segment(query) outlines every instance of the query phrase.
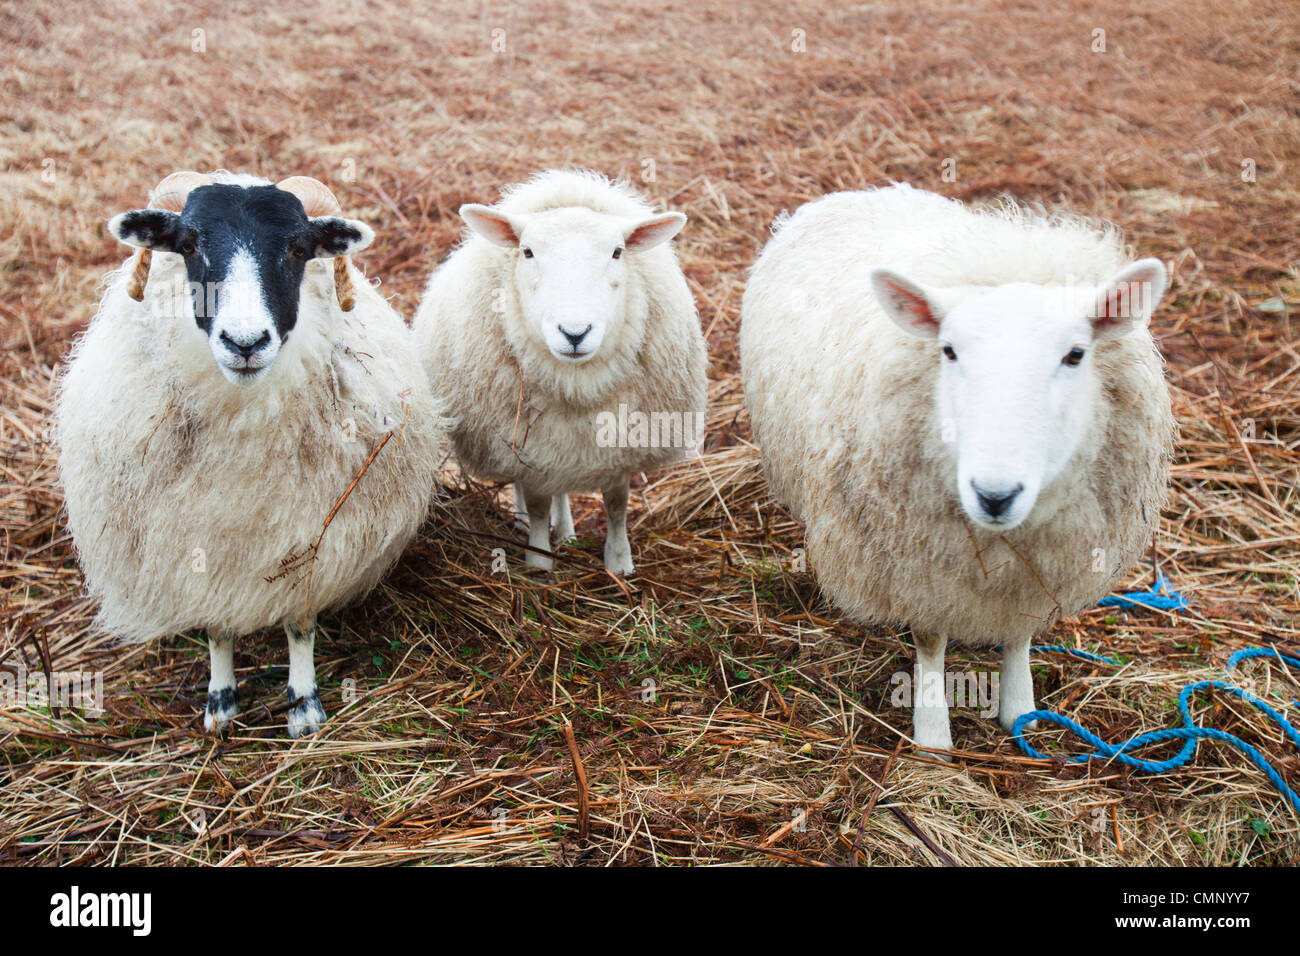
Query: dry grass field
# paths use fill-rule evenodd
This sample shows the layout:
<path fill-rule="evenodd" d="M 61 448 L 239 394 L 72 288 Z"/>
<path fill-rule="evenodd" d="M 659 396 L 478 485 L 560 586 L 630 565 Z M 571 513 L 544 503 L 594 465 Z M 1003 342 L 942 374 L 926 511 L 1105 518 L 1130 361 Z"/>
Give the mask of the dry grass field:
<path fill-rule="evenodd" d="M 735 345 L 745 276 L 776 214 L 829 191 L 902 180 L 975 203 L 1009 195 L 1116 221 L 1136 250 L 1168 261 L 1174 283 L 1154 322 L 1181 427 L 1171 494 L 1155 549 L 1161 569 L 1192 603 L 1186 612 L 1094 610 L 1060 624 L 1042 640 L 1110 655 L 1118 667 L 1057 655 L 1035 658 L 1039 699 L 1112 741 L 1176 724 L 1178 690 L 1191 681 L 1220 677 L 1233 650 L 1260 646 L 1300 654 L 1300 166 L 1300 12 L 1290 0 L 1051 3 L 920 0 L 780 6 L 754 0 L 499 3 L 332 0 L 322 3 L 0 3 L 0 669 L 102 671 L 106 711 L 98 718 L 32 703 L 0 709 L 0 862 L 48 864 L 683 863 L 1277 865 L 1300 863 L 1300 816 L 1237 749 L 1205 741 L 1189 768 L 1161 775 L 1027 758 L 990 719 L 954 710 L 955 761 L 947 766 L 912 754 L 910 711 L 890 705 L 891 674 L 912 667 L 906 634 L 841 621 L 792 559 L 802 531 L 766 494 L 743 407 Z M 490 550 L 513 535 L 501 490 L 464 481 L 448 463 L 445 507 L 365 603 L 324 619 L 317 661 L 329 724 L 318 738 L 293 742 L 283 734 L 285 648 L 279 633 L 245 641 L 236 652 L 243 716 L 223 742 L 201 734 L 208 654 L 197 633 L 121 650 L 96 633 L 65 525 L 47 426 L 58 363 L 96 308 L 101 276 L 126 258 L 103 225 L 173 169 L 221 169 L 322 178 L 380 237 L 359 261 L 409 317 L 429 271 L 461 234 L 456 208 L 545 167 L 576 165 L 621 175 L 691 220 L 677 243 L 711 348 L 707 453 L 669 473 L 636 480 L 632 526 L 639 573 L 619 584 L 601 570 L 599 499 L 575 499 L 580 538 L 549 581 L 525 575 L 517 548 L 506 573 L 492 573 Z M 1196 719 L 1250 741 L 1299 789 L 1300 756 L 1272 722 L 1230 695 L 1200 694 Z M 1254 659 L 1226 678 L 1296 715 L 1300 674 Z M 1039 731 L 1033 745 L 1063 758 L 1081 745 L 1060 731 Z M 956 650 L 950 667 L 995 667 L 991 656 Z M 1150 585 L 1151 563 L 1132 569 L 1128 587 Z"/>

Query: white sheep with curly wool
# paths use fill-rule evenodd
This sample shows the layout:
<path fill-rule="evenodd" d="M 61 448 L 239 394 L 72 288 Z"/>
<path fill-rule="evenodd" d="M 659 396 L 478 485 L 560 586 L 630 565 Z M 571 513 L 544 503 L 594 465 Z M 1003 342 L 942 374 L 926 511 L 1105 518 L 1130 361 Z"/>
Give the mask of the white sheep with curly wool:
<path fill-rule="evenodd" d="M 527 565 L 548 570 L 552 567 L 551 529 L 560 543 L 574 534 L 568 493 L 600 490 L 606 510 L 605 568 L 621 575 L 635 570 L 626 524 L 630 474 L 662 468 L 685 456 L 696 443 L 703 416 L 706 397 L 706 351 L 693 300 L 670 242 L 687 221 L 680 212 L 657 213 L 629 188 L 588 171 L 551 170 L 508 190 L 497 206 L 465 205 L 459 211 L 469 230 L 466 240 L 432 275 L 412 327 L 433 386 L 454 421 L 451 433 L 458 459 L 476 478 L 513 483 L 517 515 L 528 530 Z M 610 423 L 634 416 L 676 423 L 677 427 L 611 438 Z"/>
<path fill-rule="evenodd" d="M 1115 230 L 1066 216 L 1042 217 L 1009 203 L 983 212 L 902 184 L 880 189 L 833 194 L 803 206 L 779 225 L 754 268 L 743 302 L 740 348 L 747 404 L 773 492 L 805 523 L 808 555 L 826 595 L 858 621 L 906 625 L 916 643 L 913 737 L 922 750 L 947 750 L 952 745 L 943 662 L 947 641 L 1003 646 L 998 720 L 1006 730 L 1035 707 L 1029 657 L 1031 637 L 1104 596 L 1150 543 L 1166 493 L 1175 426 L 1162 362 L 1147 324 L 1167 285 L 1159 259 L 1130 260 Z"/>

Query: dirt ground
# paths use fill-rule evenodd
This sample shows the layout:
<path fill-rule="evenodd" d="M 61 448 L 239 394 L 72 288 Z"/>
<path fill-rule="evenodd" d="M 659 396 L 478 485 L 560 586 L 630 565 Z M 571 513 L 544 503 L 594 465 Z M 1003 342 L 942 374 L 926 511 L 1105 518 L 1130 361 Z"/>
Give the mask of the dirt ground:
<path fill-rule="evenodd" d="M 1192 603 L 1184 612 L 1095 610 L 1063 622 L 1041 640 L 1110 655 L 1116 666 L 1056 654 L 1035 658 L 1039 699 L 1112 741 L 1176 724 L 1178 691 L 1191 681 L 1222 677 L 1232 651 L 1257 646 L 1300 654 L 1300 385 L 1296 309 L 1300 304 L 1300 11 L 1288 0 L 1065 4 L 915 0 L 782 6 L 758 2 L 446 3 L 166 4 L 106 0 L 75 5 L 32 2 L 0 9 L 0 668 L 102 672 L 106 712 L 96 718 L 32 703 L 0 709 L 0 861 L 44 863 L 368 863 L 1285 864 L 1300 862 L 1300 817 L 1239 750 L 1207 741 L 1189 768 L 1153 777 L 1113 764 L 1031 760 L 974 709 L 954 712 L 958 759 L 949 767 L 911 754 L 909 710 L 890 705 L 891 674 L 911 668 L 905 632 L 856 626 L 835 616 L 793 559 L 802 531 L 767 495 L 747 435 L 735 340 L 745 275 L 777 214 L 826 192 L 900 180 L 977 203 L 1007 195 L 1116 221 L 1136 250 L 1169 262 L 1174 283 L 1154 322 L 1182 431 L 1157 550 L 1162 570 Z M 103 224 L 175 168 L 318 176 L 379 236 L 359 261 L 409 317 L 429 272 L 461 234 L 456 209 L 544 168 L 577 165 L 621 176 L 691 220 L 677 242 L 711 349 L 709 433 L 704 457 L 636 484 L 632 533 L 639 574 L 620 586 L 601 571 L 599 500 L 577 499 L 579 539 L 550 581 L 491 570 L 487 535 L 513 535 L 499 492 L 448 473 L 447 506 L 370 599 L 325 621 L 317 661 L 329 725 L 317 739 L 293 742 L 283 732 L 285 649 L 278 634 L 245 641 L 236 655 L 244 715 L 224 742 L 201 735 L 207 650 L 193 633 L 122 650 L 96 633 L 67 535 L 47 427 L 58 362 L 95 310 L 101 276 L 126 258 Z M 1275 724 L 1227 694 L 1197 696 L 1196 719 L 1254 744 L 1299 789 L 1300 757 Z M 1300 674 L 1254 659 L 1225 678 L 1294 713 Z M 1033 735 L 1035 747 L 1064 757 L 1081 744 L 1050 729 Z M 955 651 L 952 666 L 992 666 L 986 654 Z M 1128 587 L 1149 585 L 1151 564 L 1133 568 Z"/>

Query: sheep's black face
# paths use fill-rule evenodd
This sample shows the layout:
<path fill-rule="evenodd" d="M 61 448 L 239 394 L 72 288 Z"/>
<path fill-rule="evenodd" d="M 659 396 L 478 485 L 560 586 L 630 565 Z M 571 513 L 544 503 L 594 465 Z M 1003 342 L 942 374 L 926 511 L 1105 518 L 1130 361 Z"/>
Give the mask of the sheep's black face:
<path fill-rule="evenodd" d="M 308 218 L 298 197 L 271 185 L 250 187 L 216 184 L 192 189 L 181 214 L 156 209 L 136 210 L 114 218 L 109 229 L 122 240 L 138 246 L 176 253 L 184 257 L 197 326 L 207 335 L 214 358 L 225 377 L 238 385 L 262 379 L 297 323 L 301 285 L 308 260 L 346 254 L 369 243 L 370 231 L 360 223 L 336 217 Z"/>

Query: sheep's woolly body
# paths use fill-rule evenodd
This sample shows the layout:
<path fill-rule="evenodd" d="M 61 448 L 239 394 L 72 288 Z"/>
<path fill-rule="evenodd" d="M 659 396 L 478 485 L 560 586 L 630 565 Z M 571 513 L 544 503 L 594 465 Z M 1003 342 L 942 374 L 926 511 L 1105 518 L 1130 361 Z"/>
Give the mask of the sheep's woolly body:
<path fill-rule="evenodd" d="M 671 412 L 702 416 L 706 399 L 706 352 L 692 297 L 669 243 L 628 258 L 628 310 L 599 355 L 579 367 L 556 361 L 539 337 L 524 328 L 512 271 L 513 253 L 472 234 L 433 274 L 414 322 L 416 341 L 437 395 L 444 399 L 455 422 L 452 433 L 458 458 L 474 475 L 489 481 L 519 481 L 543 496 L 602 489 L 625 479 L 628 473 L 660 468 L 684 456 L 682 447 L 622 447 L 597 441 L 600 412 Z M 507 192 L 497 207 L 511 216 L 575 206 L 634 220 L 654 214 L 631 190 L 593 173 L 553 170 Z"/>
<path fill-rule="evenodd" d="M 214 365 L 206 338 L 189 315 L 156 314 L 156 295 L 187 281 L 179 255 L 155 252 L 144 303 L 130 300 L 125 289 L 131 262 L 111 275 L 100 308 L 74 349 L 59 388 L 57 430 L 69 522 L 90 593 L 101 600 L 100 622 L 106 630 L 135 641 L 196 628 L 239 635 L 287 621 L 298 622 L 362 596 L 400 555 L 427 513 L 436 472 L 441 420 L 402 320 L 351 265 L 358 304 L 342 313 L 334 296 L 331 261 L 309 262 L 302 284 L 299 318 L 266 380 L 242 389 L 227 382 Z M 326 529 L 315 559 L 286 570 L 281 561 L 308 552 L 337 498 L 346 490 L 385 431 L 395 432 Z M 235 185 L 263 185 L 249 177 L 227 177 Z"/>
<path fill-rule="evenodd" d="M 786 219 L 754 268 L 744 299 L 740 347 L 745 391 L 772 489 L 806 525 L 806 545 L 824 592 L 850 615 L 865 621 L 906 624 L 915 631 L 980 644 L 1040 632 L 1060 616 L 1074 614 L 1106 593 L 1148 544 L 1164 501 L 1174 428 L 1162 362 L 1147 330 L 1096 344 L 1097 416 L 1067 469 L 1042 494 L 1028 520 L 1008 533 L 996 535 L 967 522 L 956 495 L 955 467 L 934 410 L 938 369 L 933 344 L 901 331 L 878 307 L 868 275 L 874 266 L 892 267 L 934 287 L 997 285 L 1012 282 L 1064 285 L 1105 282 L 1129 262 L 1118 236 L 1078 220 L 1041 218 L 1012 206 L 977 214 L 950 200 L 904 186 L 827 196 Z"/>

